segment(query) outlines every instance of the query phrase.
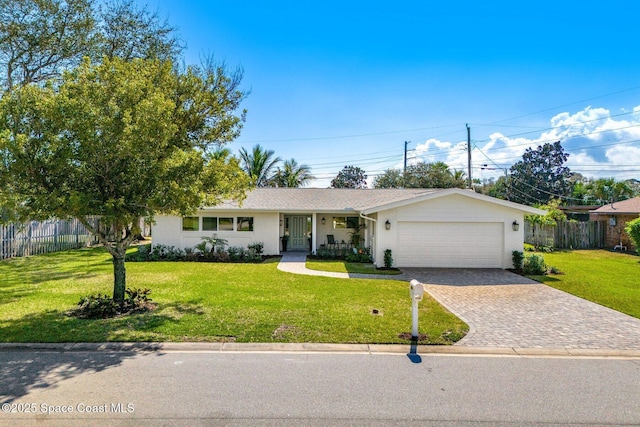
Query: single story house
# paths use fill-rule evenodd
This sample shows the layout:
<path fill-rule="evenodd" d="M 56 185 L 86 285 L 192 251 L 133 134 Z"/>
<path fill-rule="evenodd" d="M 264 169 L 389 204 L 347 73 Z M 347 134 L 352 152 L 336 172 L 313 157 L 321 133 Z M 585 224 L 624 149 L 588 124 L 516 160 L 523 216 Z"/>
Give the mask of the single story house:
<path fill-rule="evenodd" d="M 279 254 L 282 249 L 281 236 L 288 236 L 287 251 L 315 251 L 331 245 L 349 244 L 354 233 L 359 236 L 361 246 L 370 248 L 376 266 L 384 266 L 384 250 L 391 249 L 395 267 L 445 267 L 512 268 L 512 251 L 523 251 L 524 214 L 546 214 L 543 210 L 479 194 L 471 190 L 459 189 L 353 189 L 311 188 L 258 188 L 248 193 L 243 203 L 227 202 L 211 207 L 204 207 L 191 217 L 159 216 L 153 228 L 153 243 L 183 248 L 192 247 L 214 234 L 227 240 L 229 245 L 245 247 L 254 242 L 264 242 L 264 254 Z"/>
<path fill-rule="evenodd" d="M 636 249 L 627 233 L 624 230 L 628 222 L 640 216 L 640 196 L 634 198 L 605 205 L 590 212 L 590 219 L 593 221 L 602 221 L 606 223 L 606 228 L 605 247 L 631 251 Z"/>

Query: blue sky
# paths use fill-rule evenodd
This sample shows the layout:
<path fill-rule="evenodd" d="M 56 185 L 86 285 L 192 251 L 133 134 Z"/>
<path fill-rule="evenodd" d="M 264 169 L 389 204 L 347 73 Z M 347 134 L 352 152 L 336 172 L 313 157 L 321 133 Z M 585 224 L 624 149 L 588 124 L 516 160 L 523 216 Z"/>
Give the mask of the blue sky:
<path fill-rule="evenodd" d="M 402 166 L 404 141 L 409 141 L 410 161 L 445 161 L 451 168 L 467 170 L 465 123 L 471 127 L 473 178 L 497 177 L 521 157 L 525 149 L 560 139 L 570 156 L 568 163 L 572 170 L 590 177 L 640 178 L 640 61 L 637 22 L 640 3 L 632 0 L 603 2 L 563 1 L 510 2 L 506 1 L 406 2 L 358 1 L 280 1 L 158 0 L 145 3 L 176 27 L 187 46 L 185 63 L 198 63 L 203 54 L 244 69 L 243 87 L 251 92 L 243 105 L 249 112 L 241 137 L 229 146 L 233 151 L 259 144 L 284 159 L 292 158 L 311 167 L 318 179 L 311 186 L 326 187 L 344 165 L 360 166 L 371 178 L 387 169 Z"/>

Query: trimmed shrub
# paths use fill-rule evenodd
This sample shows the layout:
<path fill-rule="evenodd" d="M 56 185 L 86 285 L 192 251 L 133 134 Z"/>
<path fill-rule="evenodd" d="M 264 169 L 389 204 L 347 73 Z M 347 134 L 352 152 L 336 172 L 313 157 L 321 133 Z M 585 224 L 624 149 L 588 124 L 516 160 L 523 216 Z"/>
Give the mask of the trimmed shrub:
<path fill-rule="evenodd" d="M 512 260 L 513 266 L 516 271 L 520 273 L 523 270 L 524 254 L 522 251 L 513 251 L 512 254 Z"/>
<path fill-rule="evenodd" d="M 262 242 L 255 242 L 248 245 L 248 249 L 251 250 L 255 251 L 255 254 L 261 256 L 263 253 L 264 247 L 264 243 Z"/>
<path fill-rule="evenodd" d="M 385 268 L 392 268 L 393 266 L 392 250 L 390 249 L 386 249 L 384 252 L 384 262 Z"/>
<path fill-rule="evenodd" d="M 543 275 L 547 274 L 548 268 L 546 264 L 542 255 L 533 254 L 525 258 L 524 263 L 524 275 Z"/>
<path fill-rule="evenodd" d="M 125 292 L 125 299 L 122 305 L 115 302 L 112 298 L 105 294 L 90 295 L 82 298 L 78 303 L 78 307 L 69 314 L 76 317 L 86 319 L 103 319 L 125 314 L 129 314 L 140 313 L 153 310 L 156 306 L 148 296 L 151 292 L 150 289 L 137 289 L 127 288 Z"/>
<path fill-rule="evenodd" d="M 372 262 L 371 253 L 371 248 L 357 248 L 353 247 L 351 253 L 346 255 L 345 260 L 348 262 L 354 262 L 365 263 Z"/>

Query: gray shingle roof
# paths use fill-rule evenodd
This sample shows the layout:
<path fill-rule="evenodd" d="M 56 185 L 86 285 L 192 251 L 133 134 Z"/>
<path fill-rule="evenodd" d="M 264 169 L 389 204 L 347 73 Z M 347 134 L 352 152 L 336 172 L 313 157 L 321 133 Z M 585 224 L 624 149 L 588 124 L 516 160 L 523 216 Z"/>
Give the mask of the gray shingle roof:
<path fill-rule="evenodd" d="M 417 197 L 443 191 L 439 189 L 344 189 L 322 188 L 258 188 L 248 193 L 241 207 L 237 202 L 225 202 L 210 209 L 241 209 L 261 211 L 287 211 L 340 212 L 365 211 L 377 207 L 413 199 Z"/>

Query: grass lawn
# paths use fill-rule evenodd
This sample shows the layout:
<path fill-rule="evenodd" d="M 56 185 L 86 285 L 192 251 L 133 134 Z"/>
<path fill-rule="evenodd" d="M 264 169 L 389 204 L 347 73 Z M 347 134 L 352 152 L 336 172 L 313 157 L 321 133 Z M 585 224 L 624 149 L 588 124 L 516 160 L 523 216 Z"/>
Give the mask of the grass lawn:
<path fill-rule="evenodd" d="M 400 270 L 386 270 L 378 269 L 371 263 L 356 263 L 339 260 L 310 260 L 308 259 L 306 263 L 306 268 L 313 270 L 333 272 L 341 272 L 359 274 L 369 274 L 392 275 L 402 274 Z"/>
<path fill-rule="evenodd" d="M 411 330 L 411 307 L 407 282 L 391 280 L 340 279 L 290 274 L 277 270 L 277 259 L 260 264 L 227 264 L 175 262 L 127 263 L 128 287 L 152 289 L 151 298 L 159 305 L 154 312 L 104 320 L 87 320 L 66 316 L 67 311 L 75 307 L 81 297 L 99 292 L 111 295 L 113 276 L 111 258 L 101 247 L 9 260 L 0 262 L 0 342 L 196 341 L 281 342 L 366 343 L 408 343 L 397 335 Z M 420 306 L 420 332 L 430 336 L 424 343 L 447 344 L 464 336 L 468 329 L 466 325 L 426 295 Z M 375 308 L 380 314 L 372 314 Z"/>
<path fill-rule="evenodd" d="M 638 318 L 640 318 L 640 257 L 632 255 L 617 253 L 604 250 L 579 250 L 575 251 L 560 251 L 548 253 L 541 253 L 544 257 L 546 264 L 557 268 L 564 274 L 543 276 L 532 276 L 534 279 L 561 290 Z"/>

